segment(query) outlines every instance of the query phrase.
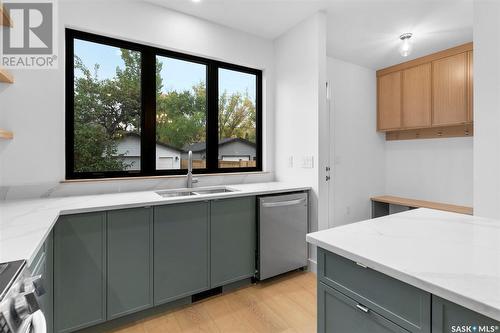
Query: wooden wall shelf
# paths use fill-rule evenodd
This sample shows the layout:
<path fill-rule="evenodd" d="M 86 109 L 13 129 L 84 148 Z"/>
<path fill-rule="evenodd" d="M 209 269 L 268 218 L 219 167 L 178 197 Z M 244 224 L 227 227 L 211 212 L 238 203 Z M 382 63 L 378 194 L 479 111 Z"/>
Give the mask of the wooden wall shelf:
<path fill-rule="evenodd" d="M 2 68 L 0 68 L 0 82 L 7 83 L 14 83 L 14 79 L 12 75 L 6 70 Z"/>
<path fill-rule="evenodd" d="M 13 139 L 14 135 L 13 136 L 13 132 L 1 129 L 0 130 L 0 139 L 9 140 Z"/>
<path fill-rule="evenodd" d="M 386 141 L 402 140 L 423 139 L 445 138 L 458 137 L 464 137 L 473 136 L 473 124 L 471 123 L 469 124 L 459 125 L 442 127 L 438 127 L 415 129 L 411 129 L 396 131 L 386 132 Z"/>
<path fill-rule="evenodd" d="M 378 196 L 371 198 L 372 203 L 379 203 L 390 204 L 409 207 L 410 208 L 426 208 L 439 210 L 458 213 L 462 214 L 473 215 L 473 208 L 471 207 L 455 205 L 443 203 L 412 199 L 393 196 Z M 382 216 L 379 211 L 374 217 Z M 388 207 L 371 207 L 374 208 L 381 208 L 383 209 Z"/>
<path fill-rule="evenodd" d="M 13 27 L 12 21 L 5 8 L 4 5 L 0 5 L 0 25 L 2 26 L 9 27 Z"/>

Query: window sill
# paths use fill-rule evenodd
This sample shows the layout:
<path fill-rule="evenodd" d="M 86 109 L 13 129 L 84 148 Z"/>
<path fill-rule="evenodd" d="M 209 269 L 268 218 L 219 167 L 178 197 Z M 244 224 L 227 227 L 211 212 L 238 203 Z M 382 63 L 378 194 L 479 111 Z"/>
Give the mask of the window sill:
<path fill-rule="evenodd" d="M 179 179 L 186 178 L 186 175 L 165 175 L 163 176 L 149 176 L 127 177 L 101 178 L 79 179 L 68 179 L 60 181 L 60 183 L 81 183 L 96 182 L 119 181 L 133 181 L 137 180 L 160 179 Z M 199 177 L 222 176 L 247 175 L 263 174 L 263 175 L 272 173 L 267 171 L 252 171 L 250 172 L 243 172 L 221 173 L 199 174 L 194 174 L 194 177 Z"/>

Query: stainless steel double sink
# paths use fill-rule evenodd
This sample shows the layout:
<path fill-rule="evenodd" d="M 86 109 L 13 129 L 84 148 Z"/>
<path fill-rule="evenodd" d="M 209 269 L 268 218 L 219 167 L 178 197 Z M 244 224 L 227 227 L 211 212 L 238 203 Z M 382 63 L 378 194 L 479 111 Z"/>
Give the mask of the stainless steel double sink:
<path fill-rule="evenodd" d="M 238 191 L 227 187 L 211 187 L 209 188 L 197 188 L 187 189 L 189 188 L 181 189 L 168 190 L 156 191 L 155 193 L 161 196 L 166 198 L 171 197 L 176 197 L 193 196 L 198 195 L 217 194 L 222 193 L 233 192 Z"/>

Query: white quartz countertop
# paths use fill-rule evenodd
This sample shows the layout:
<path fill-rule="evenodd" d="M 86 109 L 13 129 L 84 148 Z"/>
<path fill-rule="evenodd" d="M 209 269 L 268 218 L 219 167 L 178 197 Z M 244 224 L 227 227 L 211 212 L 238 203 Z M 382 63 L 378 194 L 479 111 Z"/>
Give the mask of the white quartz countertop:
<path fill-rule="evenodd" d="M 165 198 L 160 196 L 153 191 L 78 196 L 55 198 L 8 201 L 0 202 L 0 263 L 16 260 L 26 260 L 30 262 L 41 246 L 60 215 L 127 208 L 216 199 L 297 191 L 307 190 L 311 187 L 278 182 L 232 185 L 224 186 L 233 190 L 232 192 L 181 197 L 173 197 Z"/>
<path fill-rule="evenodd" d="M 324 249 L 365 265 L 375 270 L 494 319 L 500 321 L 500 221 L 428 209 L 418 209 L 308 234 L 307 241 Z"/>

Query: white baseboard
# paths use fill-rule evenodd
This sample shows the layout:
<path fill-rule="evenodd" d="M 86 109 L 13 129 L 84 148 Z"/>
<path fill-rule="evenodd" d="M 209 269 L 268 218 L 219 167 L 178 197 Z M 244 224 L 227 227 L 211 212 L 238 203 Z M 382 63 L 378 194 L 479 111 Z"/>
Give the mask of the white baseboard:
<path fill-rule="evenodd" d="M 308 259 L 308 269 L 309 271 L 314 273 L 317 274 L 317 262 L 311 259 Z"/>

